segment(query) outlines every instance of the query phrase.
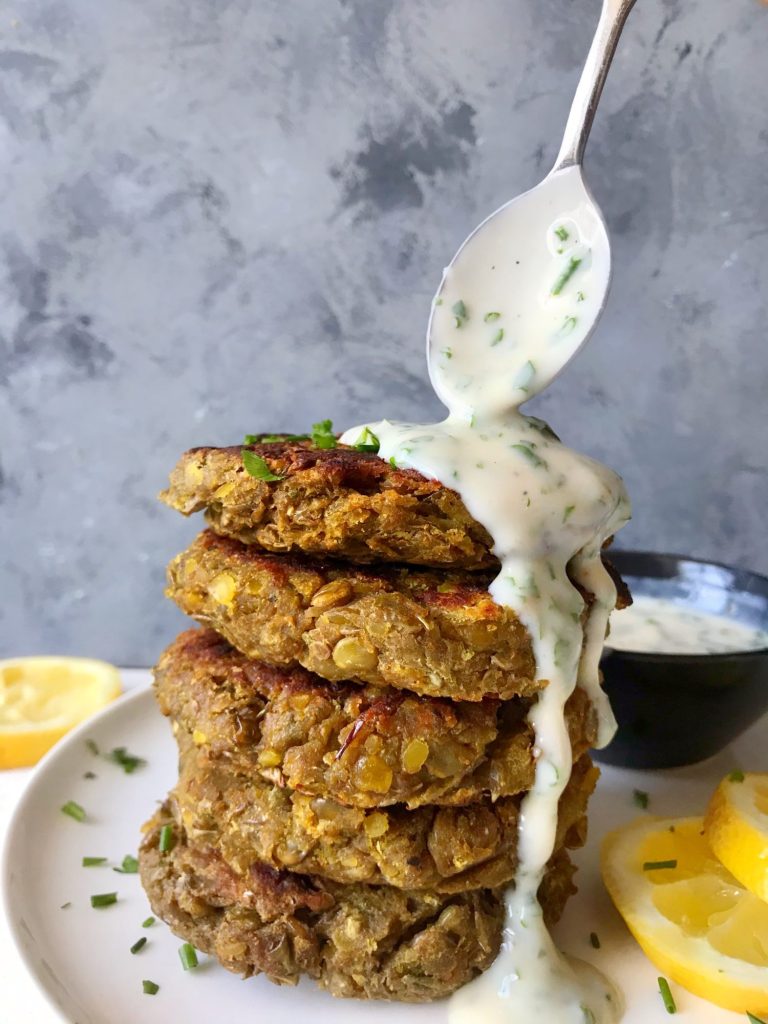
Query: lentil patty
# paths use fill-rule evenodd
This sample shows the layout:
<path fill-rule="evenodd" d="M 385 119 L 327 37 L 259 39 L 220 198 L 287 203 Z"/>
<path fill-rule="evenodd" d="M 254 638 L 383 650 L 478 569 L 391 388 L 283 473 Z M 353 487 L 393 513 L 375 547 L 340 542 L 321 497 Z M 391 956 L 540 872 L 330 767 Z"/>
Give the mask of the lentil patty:
<path fill-rule="evenodd" d="M 315 979 L 334 996 L 424 1002 L 446 996 L 489 966 L 499 950 L 504 898 L 500 891 L 480 890 L 451 896 L 364 885 L 339 886 L 324 880 L 255 865 L 239 877 L 212 848 L 191 843 L 165 805 L 148 823 L 139 856 L 141 879 L 155 914 L 164 920 L 178 937 L 217 957 L 226 969 L 247 976 L 263 972 L 277 984 L 296 984 L 302 973 Z M 572 881 L 574 870 L 566 852 L 554 856 L 539 893 L 547 923 L 555 923 L 574 889 Z M 159 833 L 164 824 L 172 826 L 175 842 L 169 853 L 158 851 Z"/>
<path fill-rule="evenodd" d="M 460 702 L 344 683 L 331 683 L 301 668 L 277 669 L 244 657 L 211 629 L 185 631 L 162 655 L 155 670 L 155 691 L 161 710 L 187 738 L 239 772 L 255 772 L 275 784 L 358 807 L 384 806 L 402 802 L 413 808 L 425 804 L 462 804 L 519 793 L 531 787 L 534 774 L 532 730 L 525 720 L 530 704 L 527 700 Z M 575 759 L 582 755 L 595 740 L 595 715 L 583 690 L 576 690 L 566 708 Z"/>
<path fill-rule="evenodd" d="M 459 807 L 424 806 L 411 811 L 401 806 L 370 810 L 347 807 L 336 802 L 274 785 L 257 775 L 243 775 L 210 760 L 200 748 L 182 749 L 178 784 L 172 795 L 181 820 L 192 840 L 213 844 L 239 873 L 244 873 L 254 862 L 346 883 L 387 884 L 401 888 L 456 892 L 503 885 L 513 879 L 517 861 L 516 852 L 520 797 L 504 797 Z M 599 773 L 586 755 L 574 767 L 573 775 L 560 800 L 556 848 L 582 846 L 586 832 L 586 807 Z"/>
<path fill-rule="evenodd" d="M 318 449 L 307 441 L 249 445 L 248 449 L 264 459 L 276 480 L 258 480 L 244 470 L 240 447 L 198 447 L 185 453 L 171 474 L 169 488 L 159 496 L 166 504 L 186 515 L 205 509 L 209 523 L 217 532 L 275 553 L 305 553 L 317 556 L 342 558 L 357 562 L 390 561 L 447 568 L 492 568 L 496 566 L 490 534 L 470 516 L 457 493 L 411 469 L 396 469 L 373 453 L 339 445 L 332 449 Z"/>

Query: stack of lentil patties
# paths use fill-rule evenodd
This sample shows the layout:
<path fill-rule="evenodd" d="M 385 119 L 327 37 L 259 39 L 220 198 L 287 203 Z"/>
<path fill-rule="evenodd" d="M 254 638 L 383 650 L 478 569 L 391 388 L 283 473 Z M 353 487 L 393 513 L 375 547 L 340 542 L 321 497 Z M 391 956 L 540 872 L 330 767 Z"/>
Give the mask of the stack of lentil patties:
<path fill-rule="evenodd" d="M 183 633 L 162 656 L 154 674 L 157 700 L 172 723 L 181 754 L 179 783 L 147 826 L 141 854 L 141 874 L 154 910 L 178 935 L 241 974 L 264 972 L 276 982 L 293 983 L 306 973 L 335 995 L 422 1001 L 447 995 L 489 965 L 500 948 L 504 888 L 515 876 L 519 802 L 534 778 L 533 739 L 525 717 L 539 687 L 529 637 L 511 610 L 495 605 L 487 589 L 497 569 L 488 533 L 472 519 L 456 493 L 412 470 L 396 469 L 369 450 L 277 439 L 248 446 L 245 469 L 242 448 L 198 448 L 183 455 L 162 500 L 185 514 L 205 509 L 209 526 L 169 567 L 169 595 L 203 627 Z M 597 775 L 586 753 L 595 736 L 595 715 L 583 691 L 576 691 L 566 708 L 575 759 L 573 776 L 560 802 L 557 846 L 540 893 L 546 919 L 556 921 L 574 887 L 568 850 L 584 843 L 586 806 Z"/>

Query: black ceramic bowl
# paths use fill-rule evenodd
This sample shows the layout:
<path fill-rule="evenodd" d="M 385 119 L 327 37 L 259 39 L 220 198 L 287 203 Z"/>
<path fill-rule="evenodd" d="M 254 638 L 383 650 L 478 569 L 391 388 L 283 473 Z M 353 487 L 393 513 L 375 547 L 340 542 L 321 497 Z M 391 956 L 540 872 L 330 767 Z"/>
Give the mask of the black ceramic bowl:
<path fill-rule="evenodd" d="M 595 754 L 602 763 L 638 768 L 664 768 L 692 764 L 718 753 L 768 709 L 768 648 L 743 652 L 712 654 L 654 654 L 612 650 L 608 639 L 601 664 L 606 688 L 619 724 L 617 735 L 607 747 Z M 687 608 L 726 616 L 746 625 L 768 630 L 768 578 L 746 571 L 682 556 L 631 551 L 613 550 L 609 556 L 635 597 L 642 595 L 667 598 Z"/>

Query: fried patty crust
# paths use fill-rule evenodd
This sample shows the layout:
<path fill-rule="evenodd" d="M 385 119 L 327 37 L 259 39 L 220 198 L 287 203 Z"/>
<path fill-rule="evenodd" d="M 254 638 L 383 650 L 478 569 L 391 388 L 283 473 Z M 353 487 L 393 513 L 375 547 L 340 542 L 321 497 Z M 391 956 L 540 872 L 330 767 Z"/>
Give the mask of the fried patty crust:
<path fill-rule="evenodd" d="M 476 701 L 491 695 L 502 699 L 530 695 L 538 690 L 533 652 L 527 631 L 511 609 L 496 604 L 487 590 L 490 576 L 397 567 L 369 569 L 337 563 L 325 563 L 268 554 L 205 530 L 168 566 L 168 594 L 186 614 L 215 629 L 246 656 L 279 666 L 300 665 L 331 681 L 352 680 L 381 687 L 390 686 L 426 695 Z"/>
<path fill-rule="evenodd" d="M 360 563 L 399 562 L 443 568 L 481 569 L 497 567 L 489 533 L 469 515 L 458 493 L 412 469 L 396 469 L 376 454 L 338 444 L 334 449 L 318 449 L 309 441 L 279 441 L 246 446 L 250 451 L 264 459 L 275 480 L 259 480 L 248 474 L 242 463 L 242 447 L 202 447 L 186 452 L 170 475 L 170 487 L 159 496 L 169 506 L 187 515 L 204 509 L 210 526 L 218 533 L 273 552 L 340 558 Z"/>
<path fill-rule="evenodd" d="M 182 746 L 179 780 L 171 796 L 190 839 L 214 845 L 240 874 L 257 862 L 303 874 L 317 875 L 341 883 L 385 884 L 406 889 L 430 889 L 445 893 L 500 886 L 514 879 L 521 797 L 506 797 L 458 807 L 425 806 L 412 810 L 399 806 L 371 809 L 348 807 L 327 799 L 276 786 L 258 776 L 240 774 L 211 760 L 202 749 Z M 556 848 L 582 846 L 586 835 L 586 807 L 599 773 L 586 755 L 578 761 L 559 803 Z"/>
<path fill-rule="evenodd" d="M 533 732 L 525 719 L 531 703 L 522 699 L 461 702 L 345 683 L 331 683 L 301 668 L 278 669 L 247 658 L 209 628 L 183 632 L 162 655 L 154 671 L 156 696 L 161 710 L 187 738 L 240 773 L 257 773 L 274 784 L 362 808 L 404 803 L 412 808 L 425 804 L 464 804 L 524 792 L 534 779 Z M 565 708 L 575 760 L 596 740 L 596 716 L 584 691 L 576 690 Z"/>
<path fill-rule="evenodd" d="M 360 885 L 339 886 L 321 879 L 253 864 L 244 875 L 236 874 L 211 847 L 191 842 L 166 805 L 147 823 L 139 856 L 141 880 L 154 912 L 182 939 L 216 958 L 229 970 L 247 977 L 263 972 L 277 984 L 296 984 L 301 975 L 309 975 L 334 996 L 424 1002 L 444 997 L 488 967 L 499 951 L 503 916 L 503 892 L 483 890 L 451 895 Z M 574 889 L 574 867 L 563 850 L 552 858 L 538 895 L 549 925 L 557 920 Z M 158 848 L 162 826 L 170 826 L 173 836 L 172 850 L 162 854 Z"/>

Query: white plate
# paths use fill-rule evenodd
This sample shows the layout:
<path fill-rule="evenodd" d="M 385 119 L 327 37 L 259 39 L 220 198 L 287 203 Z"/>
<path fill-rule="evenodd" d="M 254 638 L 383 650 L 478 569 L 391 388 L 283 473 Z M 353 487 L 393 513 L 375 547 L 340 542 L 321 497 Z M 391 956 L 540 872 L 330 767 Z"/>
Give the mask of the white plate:
<path fill-rule="evenodd" d="M 145 931 L 140 924 L 151 912 L 136 875 L 115 874 L 110 867 L 82 868 L 82 856 L 107 856 L 114 865 L 138 848 L 140 826 L 175 780 L 177 752 L 167 723 L 155 708 L 151 692 L 144 691 L 120 700 L 65 740 L 44 760 L 27 788 L 9 828 L 2 877 L 7 916 L 21 953 L 43 992 L 67 1024 L 167 1024 L 170 1019 L 192 1024 L 221 1020 L 231 1024 L 249 1021 L 301 1024 L 310 1019 L 316 1024 L 438 1024 L 447 1020 L 445 1003 L 423 1006 L 334 1000 L 307 980 L 297 988 L 278 988 L 262 977 L 243 982 L 206 957 L 195 972 L 183 972 L 178 957 L 179 940 L 160 922 Z M 647 1024 L 668 1019 L 657 993 L 657 973 L 632 940 L 606 896 L 599 879 L 597 851 L 600 834 L 639 813 L 632 803 L 633 787 L 649 792 L 654 814 L 692 814 L 702 810 L 715 783 L 729 770 L 747 765 L 754 770 L 767 770 L 766 724 L 751 731 L 738 745 L 705 765 L 666 773 L 641 773 L 606 768 L 591 807 L 591 842 L 580 855 L 579 894 L 570 903 L 556 935 L 564 950 L 596 964 L 623 989 L 627 1008 L 624 1024 Z M 743 1024 L 745 1017 L 719 1010 L 678 989 L 675 993 L 680 1013 L 688 1024 Z M 85 739 L 92 738 L 103 751 L 122 745 L 147 759 L 148 765 L 131 775 L 87 751 Z M 80 824 L 60 812 L 61 805 L 72 798 L 87 810 L 88 820 Z M 119 903 L 97 911 L 90 907 L 90 894 L 118 891 Z M 153 980 L 162 987 L 154 998 L 142 994 L 142 979 Z M 143 935 L 149 942 L 137 955 L 130 955 L 129 947 Z M 588 940 L 591 931 L 598 932 L 602 949 L 593 951 Z M 91 781 L 82 776 L 90 769 L 99 775 Z"/>

